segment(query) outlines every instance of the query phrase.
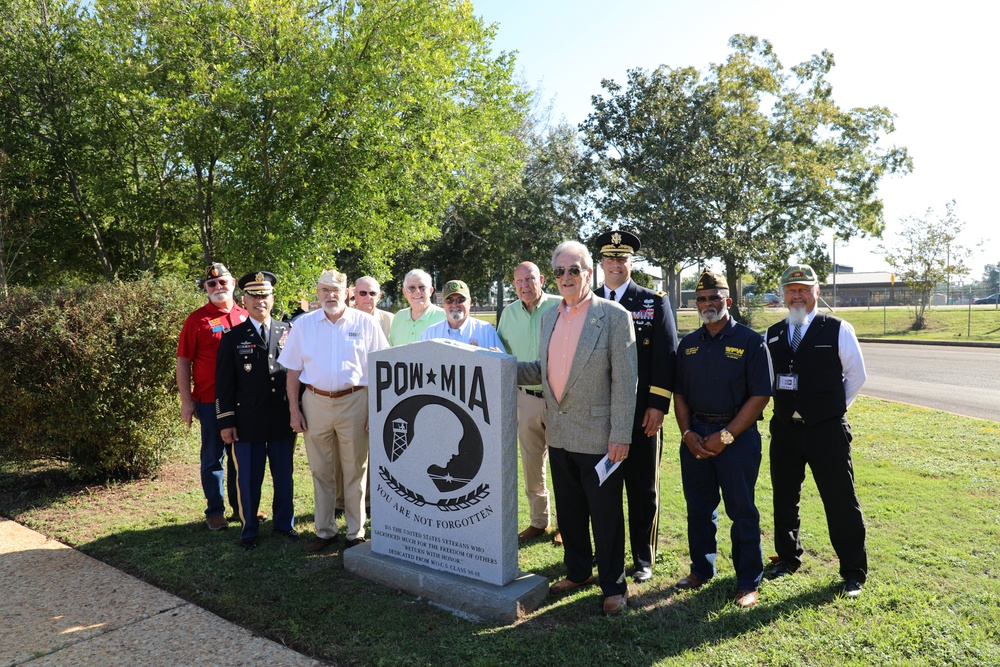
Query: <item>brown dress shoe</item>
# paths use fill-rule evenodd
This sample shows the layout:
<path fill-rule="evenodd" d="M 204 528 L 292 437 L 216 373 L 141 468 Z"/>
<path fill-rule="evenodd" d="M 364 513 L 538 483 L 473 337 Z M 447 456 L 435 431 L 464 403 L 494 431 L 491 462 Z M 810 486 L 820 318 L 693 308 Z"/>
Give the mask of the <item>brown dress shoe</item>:
<path fill-rule="evenodd" d="M 531 540 L 545 534 L 547 528 L 540 528 L 530 525 L 518 534 L 518 540 L 521 542 Z"/>
<path fill-rule="evenodd" d="M 227 528 L 228 524 L 224 515 L 215 515 L 213 516 L 206 517 L 206 522 L 209 530 L 214 531 L 222 530 Z"/>
<path fill-rule="evenodd" d="M 557 529 L 553 537 L 553 544 L 556 546 L 563 546 L 563 539 L 561 533 L 561 531 Z"/>
<path fill-rule="evenodd" d="M 692 574 L 689 574 L 688 576 L 675 583 L 674 588 L 678 590 L 694 590 L 702 586 L 707 581 Z"/>
<path fill-rule="evenodd" d="M 595 583 L 595 576 L 590 576 L 589 578 L 581 582 L 574 582 L 566 578 L 549 587 L 552 594 L 557 594 L 566 593 L 575 589 L 589 586 Z"/>
<path fill-rule="evenodd" d="M 366 542 L 367 541 L 365 537 L 358 537 L 354 539 L 347 540 L 345 544 L 345 549 L 351 548 L 358 545 Z"/>
<path fill-rule="evenodd" d="M 303 550 L 307 552 L 318 552 L 323 550 L 330 545 L 337 541 L 337 537 L 329 538 L 316 537 L 305 545 L 303 546 Z"/>
<path fill-rule="evenodd" d="M 741 590 L 737 592 L 735 600 L 736 605 L 743 608 L 749 608 L 755 606 L 758 601 L 758 590 Z"/>
<path fill-rule="evenodd" d="M 619 595 L 608 596 L 604 598 L 602 611 L 605 616 L 610 616 L 619 614 L 625 610 L 627 605 L 627 591 L 625 594 Z"/>

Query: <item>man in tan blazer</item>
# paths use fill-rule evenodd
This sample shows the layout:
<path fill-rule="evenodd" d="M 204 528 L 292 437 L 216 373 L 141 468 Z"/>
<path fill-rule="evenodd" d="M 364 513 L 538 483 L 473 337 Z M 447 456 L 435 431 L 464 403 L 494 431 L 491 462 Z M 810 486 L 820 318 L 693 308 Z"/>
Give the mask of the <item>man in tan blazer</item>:
<path fill-rule="evenodd" d="M 606 455 L 611 465 L 623 461 L 628 455 L 636 397 L 637 373 L 634 330 L 629 312 L 616 303 L 595 296 L 590 289 L 594 263 L 585 245 L 570 240 L 557 246 L 552 256 L 552 270 L 563 301 L 543 314 L 538 362 L 518 362 L 518 385 L 542 384 L 546 407 L 546 431 L 557 509 L 564 545 L 566 578 L 551 586 L 551 593 L 564 593 L 596 582 L 591 570 L 596 559 L 598 578 L 604 596 L 603 611 L 608 616 L 624 611 L 627 600 L 624 552 L 625 532 L 622 502 L 623 475 L 619 466 L 601 484 L 596 467 Z M 591 547 L 590 524 L 594 526 L 594 551 Z"/>

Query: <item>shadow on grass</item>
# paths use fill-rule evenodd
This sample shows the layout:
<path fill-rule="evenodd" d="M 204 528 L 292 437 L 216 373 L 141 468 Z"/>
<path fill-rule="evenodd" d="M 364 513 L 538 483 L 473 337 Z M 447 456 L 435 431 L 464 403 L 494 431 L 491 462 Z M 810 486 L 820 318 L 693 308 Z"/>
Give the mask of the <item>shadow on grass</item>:
<path fill-rule="evenodd" d="M 12 518 L 36 508 L 42 508 L 57 504 L 93 486 L 93 482 L 87 482 L 72 478 L 70 466 L 54 462 L 42 461 L 29 463 L 23 462 L 5 462 L 0 469 L 0 514 Z"/>

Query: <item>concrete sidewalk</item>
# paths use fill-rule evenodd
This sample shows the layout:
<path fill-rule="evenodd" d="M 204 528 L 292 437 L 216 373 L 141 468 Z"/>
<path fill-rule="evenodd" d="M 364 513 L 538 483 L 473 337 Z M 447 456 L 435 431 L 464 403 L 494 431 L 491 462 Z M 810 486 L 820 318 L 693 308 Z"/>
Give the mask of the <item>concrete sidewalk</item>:
<path fill-rule="evenodd" d="M 15 665 L 135 665 L 154 666 L 193 665 L 318 665 L 322 664 L 272 641 L 257 636 L 217 616 L 12 521 L 0 517 L 0 667 Z"/>

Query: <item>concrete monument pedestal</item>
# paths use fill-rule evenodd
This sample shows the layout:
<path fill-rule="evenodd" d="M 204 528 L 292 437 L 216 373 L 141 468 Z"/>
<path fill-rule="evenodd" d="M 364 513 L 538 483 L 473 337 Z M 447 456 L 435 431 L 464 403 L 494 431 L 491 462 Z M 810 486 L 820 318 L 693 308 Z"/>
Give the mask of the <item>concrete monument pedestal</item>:
<path fill-rule="evenodd" d="M 371 542 L 345 551 L 345 567 L 355 574 L 420 595 L 473 616 L 509 622 L 534 609 L 546 595 L 547 579 L 517 571 L 517 431 L 516 363 L 514 357 L 451 341 L 433 340 L 379 351 L 370 355 L 369 384 Z"/>

